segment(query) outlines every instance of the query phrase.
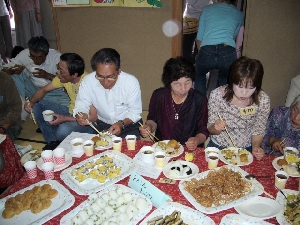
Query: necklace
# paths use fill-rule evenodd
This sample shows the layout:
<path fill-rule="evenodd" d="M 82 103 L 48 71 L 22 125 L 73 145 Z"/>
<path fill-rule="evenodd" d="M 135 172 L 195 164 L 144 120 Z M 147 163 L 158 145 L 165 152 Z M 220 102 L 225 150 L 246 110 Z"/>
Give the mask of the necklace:
<path fill-rule="evenodd" d="M 172 98 L 172 105 L 175 112 L 175 117 L 174 115 L 175 120 L 178 120 L 179 118 L 179 113 L 182 106 L 184 102 L 184 101 L 181 103 L 179 108 L 178 111 L 176 111 L 174 103 L 174 101 Z"/>

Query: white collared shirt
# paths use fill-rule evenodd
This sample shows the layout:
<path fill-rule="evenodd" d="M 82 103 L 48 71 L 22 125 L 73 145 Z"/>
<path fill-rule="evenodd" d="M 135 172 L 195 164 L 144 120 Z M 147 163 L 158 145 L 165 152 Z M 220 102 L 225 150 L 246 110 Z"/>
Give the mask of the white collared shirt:
<path fill-rule="evenodd" d="M 114 86 L 110 89 L 105 89 L 101 84 L 95 77 L 95 72 L 93 72 L 88 75 L 84 77 L 80 85 L 79 92 L 78 92 L 73 113 L 74 117 L 78 112 L 88 113 L 91 105 L 92 105 L 96 108 L 97 112 L 98 119 L 108 124 L 112 124 L 117 122 L 118 120 L 122 120 L 128 118 L 135 122 L 141 119 L 142 107 L 141 92 L 139 83 L 136 77 L 127 73 L 123 72 L 120 73 Z"/>

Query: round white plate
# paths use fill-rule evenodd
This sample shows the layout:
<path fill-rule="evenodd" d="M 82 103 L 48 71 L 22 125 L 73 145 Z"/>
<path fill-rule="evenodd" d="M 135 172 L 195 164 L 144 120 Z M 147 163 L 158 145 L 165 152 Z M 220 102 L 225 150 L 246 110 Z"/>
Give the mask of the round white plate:
<path fill-rule="evenodd" d="M 163 169 L 163 174 L 168 178 L 175 180 L 183 180 L 188 178 L 194 176 L 194 175 L 199 173 L 199 169 L 198 166 L 197 166 L 193 163 L 181 160 L 177 160 L 183 165 L 186 165 L 190 167 L 192 171 L 192 174 L 183 176 L 175 177 L 170 176 L 169 172 L 172 166 L 172 163 L 170 162 L 166 165 L 165 166 Z"/>
<path fill-rule="evenodd" d="M 98 146 L 94 149 L 97 150 L 106 150 L 112 148 L 112 144 L 110 144 L 106 146 Z"/>
<path fill-rule="evenodd" d="M 276 219 L 280 225 L 289 225 L 292 224 L 288 222 L 284 216 L 284 207 L 286 203 L 286 199 L 285 198 L 282 194 L 283 193 L 278 192 L 276 197 L 276 201 L 277 201 L 283 206 L 282 211 L 278 214 L 276 215 Z M 283 191 L 285 195 L 292 194 L 298 194 L 298 191 L 287 189 L 282 189 L 282 191 Z"/>
<path fill-rule="evenodd" d="M 176 157 L 180 155 L 184 152 L 184 148 L 180 143 L 180 148 L 178 153 L 171 156 L 166 155 L 166 158 L 171 158 Z M 156 147 L 158 143 L 157 142 L 151 146 L 154 148 L 154 152 L 155 151 L 155 147 Z M 167 143 L 170 141 L 168 140 L 163 140 L 163 142 Z"/>
<path fill-rule="evenodd" d="M 70 155 L 67 153 L 65 153 L 65 164 L 61 165 L 58 165 L 54 164 L 54 172 L 62 170 L 66 168 L 72 163 L 72 159 L 71 155 Z M 37 162 L 37 166 L 41 171 L 42 169 L 41 167 L 44 162 L 43 161 L 42 157 L 40 157 Z"/>
<path fill-rule="evenodd" d="M 248 219 L 244 218 L 240 215 L 239 214 L 235 214 L 231 213 L 233 214 L 228 214 L 223 217 L 220 223 L 220 224 L 229 225 L 238 225 L 236 224 L 243 225 L 270 225 L 272 224 L 264 221 L 252 221 L 252 219 Z"/>
<path fill-rule="evenodd" d="M 277 170 L 281 170 L 282 167 L 277 164 L 277 161 L 280 159 L 284 159 L 284 156 L 280 156 L 280 157 L 275 158 L 272 162 L 273 167 Z M 300 174 L 297 175 L 293 174 L 289 174 L 289 173 L 287 174 L 291 177 L 300 177 Z"/>
<path fill-rule="evenodd" d="M 33 161 L 31 160 L 37 161 L 40 157 L 40 153 L 39 156 L 34 154 L 36 153 L 34 152 L 37 152 L 37 150 L 32 150 L 24 154 L 21 158 L 21 160 L 20 160 L 22 165 L 23 165 L 28 161 Z"/>
<path fill-rule="evenodd" d="M 251 164 L 253 161 L 253 155 L 249 152 L 247 153 L 249 153 L 248 157 L 249 161 L 247 162 L 241 162 L 235 166 L 243 166 Z M 226 164 L 231 165 L 236 165 L 234 164 L 233 164 L 229 161 L 225 159 L 223 155 L 221 153 L 222 150 L 220 150 L 219 155 L 220 160 Z"/>
<path fill-rule="evenodd" d="M 281 211 L 282 207 L 278 202 L 272 199 L 264 197 L 258 196 L 255 197 L 239 205 L 234 207 L 237 212 L 244 217 L 253 220 L 263 220 L 271 218 L 276 216 Z"/>

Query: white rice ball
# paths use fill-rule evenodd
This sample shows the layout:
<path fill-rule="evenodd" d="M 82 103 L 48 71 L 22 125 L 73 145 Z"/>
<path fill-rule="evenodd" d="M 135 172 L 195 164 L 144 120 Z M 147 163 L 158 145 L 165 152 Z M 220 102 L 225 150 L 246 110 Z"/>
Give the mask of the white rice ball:
<path fill-rule="evenodd" d="M 87 200 L 88 200 L 88 202 L 91 206 L 92 202 L 93 204 L 94 202 L 98 197 L 99 196 L 95 193 L 94 193 L 90 195 Z"/>
<path fill-rule="evenodd" d="M 189 175 L 191 174 L 187 174 L 192 172 L 190 170 L 192 169 L 188 166 L 187 166 L 183 168 L 183 175 Z"/>
<path fill-rule="evenodd" d="M 88 225 L 94 225 L 94 221 L 91 219 L 89 219 L 85 221 L 85 224 Z"/>
<path fill-rule="evenodd" d="M 113 199 L 117 199 L 119 197 L 118 193 L 114 190 L 113 190 L 108 193 L 112 200 Z"/>
<path fill-rule="evenodd" d="M 127 203 L 131 202 L 133 198 L 132 194 L 130 193 L 124 193 L 122 196 Z"/>
<path fill-rule="evenodd" d="M 118 222 L 118 218 L 114 216 L 111 217 L 107 220 L 110 222 Z"/>
<path fill-rule="evenodd" d="M 114 209 L 110 206 L 107 205 L 104 209 L 108 216 L 112 216 L 114 212 Z"/>
<path fill-rule="evenodd" d="M 78 214 L 81 218 L 84 223 L 89 217 L 88 212 L 87 214 L 86 210 L 81 210 Z"/>
<path fill-rule="evenodd" d="M 139 213 L 139 211 L 134 205 L 130 204 L 126 209 L 127 216 L 128 215 L 130 215 L 130 217 L 132 212 L 132 216 L 131 218 L 135 216 Z"/>
<path fill-rule="evenodd" d="M 85 209 L 89 216 L 92 216 L 94 213 L 91 207 L 91 206 L 87 207 Z"/>
<path fill-rule="evenodd" d="M 109 217 L 105 210 L 103 209 L 99 211 L 98 214 L 98 215 L 102 221 L 106 221 Z"/>
<path fill-rule="evenodd" d="M 101 209 L 99 205 L 95 202 L 95 203 L 92 204 L 91 207 L 94 212 L 95 213 L 99 212 Z"/>
<path fill-rule="evenodd" d="M 122 187 L 118 187 L 116 190 L 116 191 L 120 197 L 124 192 L 124 191 Z"/>
<path fill-rule="evenodd" d="M 109 204 L 112 208 L 117 209 L 119 205 L 117 201 L 115 200 L 111 200 L 108 202 L 108 206 Z"/>
<path fill-rule="evenodd" d="M 96 201 L 96 202 L 102 210 L 103 207 L 104 208 L 107 204 L 104 200 L 103 198 L 98 198 Z"/>
<path fill-rule="evenodd" d="M 123 213 L 119 215 L 119 223 L 126 224 L 128 224 L 130 220 L 127 214 L 125 213 Z"/>
<path fill-rule="evenodd" d="M 107 225 L 118 225 L 118 223 L 113 222 L 109 222 L 109 224 Z"/>
<path fill-rule="evenodd" d="M 105 221 L 101 224 L 104 225 L 109 225 L 109 221 Z"/>
<path fill-rule="evenodd" d="M 95 222 L 101 219 L 100 218 L 98 215 L 94 214 L 89 218 L 91 219 Z"/>
<path fill-rule="evenodd" d="M 73 225 L 79 225 L 83 224 L 83 222 L 80 216 L 78 215 L 76 215 L 76 216 L 71 219 L 73 220 L 71 220 Z"/>
<path fill-rule="evenodd" d="M 111 200 L 111 198 L 109 194 L 105 193 L 106 194 L 102 194 L 101 197 L 105 202 L 109 202 L 107 201 Z"/>
<path fill-rule="evenodd" d="M 169 176 L 175 178 L 177 178 L 181 175 L 179 171 L 175 169 L 171 170 L 169 170 Z"/>
<path fill-rule="evenodd" d="M 119 207 L 118 210 L 119 211 L 122 213 L 125 213 L 126 211 L 127 205 L 123 205 Z"/>
<path fill-rule="evenodd" d="M 124 198 L 121 196 L 118 198 L 116 199 L 118 200 L 116 200 L 119 206 L 120 206 L 126 203 Z"/>
<path fill-rule="evenodd" d="M 149 205 L 149 204 L 145 198 L 139 197 L 136 199 L 135 205 L 137 209 L 138 208 L 140 212 L 142 212 L 147 209 L 147 208 Z"/>

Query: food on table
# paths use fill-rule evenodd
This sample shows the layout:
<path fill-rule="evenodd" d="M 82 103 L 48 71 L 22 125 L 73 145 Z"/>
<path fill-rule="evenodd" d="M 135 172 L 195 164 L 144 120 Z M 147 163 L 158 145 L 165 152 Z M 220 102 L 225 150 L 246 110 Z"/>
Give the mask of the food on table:
<path fill-rule="evenodd" d="M 72 144 L 74 145 L 72 146 L 78 146 L 82 145 L 82 142 L 76 142 Z"/>
<path fill-rule="evenodd" d="M 186 225 L 188 224 L 184 223 L 182 218 L 181 217 L 181 212 L 175 210 L 171 215 L 162 216 L 164 215 L 157 216 L 147 221 L 147 225 L 162 225 L 167 224 L 182 225 Z"/>
<path fill-rule="evenodd" d="M 240 149 L 226 148 L 222 150 L 221 149 L 221 154 L 227 162 L 232 164 L 235 165 L 244 164 L 249 162 L 249 152 L 245 149 Z"/>
<path fill-rule="evenodd" d="M 167 157 L 172 156 L 173 156 L 179 153 L 181 145 L 180 144 L 180 143 L 175 140 L 171 139 L 173 140 L 170 140 L 166 143 L 165 141 L 161 141 L 157 142 L 156 146 L 155 147 L 155 151 L 165 151 Z"/>
<path fill-rule="evenodd" d="M 121 172 L 121 168 L 119 167 L 114 163 L 112 158 L 106 155 L 104 155 L 99 158 L 95 159 L 91 162 L 88 162 L 84 164 L 79 167 L 72 170 L 71 174 L 77 181 L 82 182 L 88 179 L 88 178 L 97 180 L 98 182 L 103 183 L 107 180 L 111 180 L 119 176 Z"/>
<path fill-rule="evenodd" d="M 225 165 L 218 170 L 211 170 L 205 178 L 197 180 L 198 179 L 193 178 L 189 181 L 182 182 L 186 191 L 193 196 L 198 203 L 205 207 L 210 207 L 222 205 L 234 200 L 238 199 L 250 193 L 252 184 L 246 180 L 244 178 L 242 174 L 226 167 Z"/>
<path fill-rule="evenodd" d="M 299 173 L 296 167 L 292 165 L 283 165 L 282 167 L 285 172 L 290 175 L 299 175 Z"/>
<path fill-rule="evenodd" d="M 96 142 L 96 146 L 108 146 L 109 145 L 108 141 L 107 141 L 104 139 L 101 140 Z"/>
<path fill-rule="evenodd" d="M 291 207 L 286 204 L 284 210 L 284 215 L 286 219 L 289 223 L 293 225 L 297 225 L 300 224 L 300 218 L 299 214 L 300 210 L 300 195 L 290 194 L 287 197 L 289 203 L 291 203 L 295 204 L 294 207 Z"/>
<path fill-rule="evenodd" d="M 112 145 L 112 141 L 111 134 L 107 132 L 102 132 L 100 136 L 100 134 L 96 136 L 95 136 L 92 138 L 91 139 L 95 144 L 96 147 L 105 147 L 110 146 Z"/>
<path fill-rule="evenodd" d="M 48 184 L 45 184 L 41 186 L 34 186 L 32 189 L 24 191 L 22 194 L 18 194 L 14 197 L 11 197 L 6 200 L 5 204 L 5 208 L 2 213 L 2 217 L 5 219 L 9 219 L 16 215 L 19 215 L 22 211 L 29 210 L 33 213 L 36 214 L 50 207 L 52 203 L 51 199 L 57 196 L 58 195 L 58 191 L 57 190 L 52 188 L 52 186 Z"/>
<path fill-rule="evenodd" d="M 179 161 L 172 161 L 171 163 L 170 161 L 170 166 L 169 175 L 172 177 L 177 178 L 183 176 L 187 176 L 192 174 L 192 170 L 191 169 L 188 165 L 184 164 L 183 164 Z"/>
<path fill-rule="evenodd" d="M 284 159 L 280 159 L 277 161 L 277 165 L 281 167 L 281 166 L 286 165 L 288 164 L 286 160 Z"/>
<path fill-rule="evenodd" d="M 102 140 L 101 139 L 99 136 L 95 136 L 92 138 L 90 139 L 95 143 L 98 141 Z"/>
<path fill-rule="evenodd" d="M 287 156 L 286 154 L 285 159 L 289 165 L 290 164 L 295 163 L 299 161 L 299 159 L 296 155 L 290 154 L 288 155 Z"/>
<path fill-rule="evenodd" d="M 87 200 L 87 206 L 76 214 L 72 219 L 71 217 L 71 223 L 75 225 L 80 224 L 128 224 L 139 214 L 144 212 L 150 206 L 148 201 L 143 197 L 141 197 L 129 192 L 125 192 L 125 190 L 121 187 L 119 187 L 114 190 L 112 190 L 107 193 L 94 193 L 89 196 Z"/>
<path fill-rule="evenodd" d="M 192 153 L 186 153 L 185 156 L 185 160 L 190 162 L 191 161 L 194 159 L 194 154 Z"/>

